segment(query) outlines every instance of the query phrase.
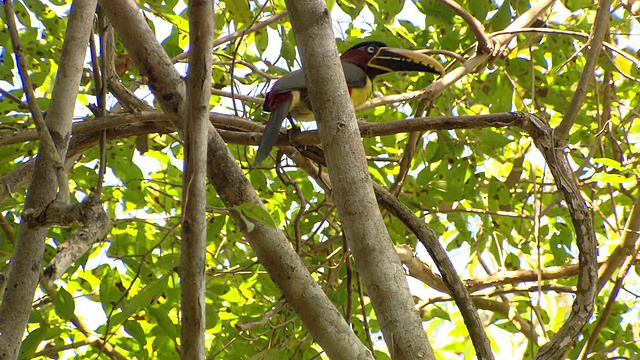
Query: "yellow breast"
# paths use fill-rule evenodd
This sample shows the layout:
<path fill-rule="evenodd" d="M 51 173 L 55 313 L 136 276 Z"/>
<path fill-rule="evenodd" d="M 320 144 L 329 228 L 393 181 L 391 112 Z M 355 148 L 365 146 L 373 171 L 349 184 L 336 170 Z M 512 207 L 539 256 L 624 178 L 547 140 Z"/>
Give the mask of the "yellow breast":
<path fill-rule="evenodd" d="M 305 99 L 301 99 L 301 92 L 296 90 L 292 91 L 293 97 L 289 111 L 289 115 L 299 121 L 310 121 L 314 120 L 314 116 L 313 111 L 309 108 Z M 370 96 L 373 90 L 373 85 L 369 78 L 367 77 L 365 86 L 361 88 L 350 88 L 350 96 L 355 109 L 366 102 Z"/>

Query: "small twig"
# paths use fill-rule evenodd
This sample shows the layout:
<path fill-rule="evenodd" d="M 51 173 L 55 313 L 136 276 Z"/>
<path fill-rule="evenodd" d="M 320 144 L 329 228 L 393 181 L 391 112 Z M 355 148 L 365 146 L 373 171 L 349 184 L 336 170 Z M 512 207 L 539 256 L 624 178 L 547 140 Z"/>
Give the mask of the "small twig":
<path fill-rule="evenodd" d="M 211 94 L 214 95 L 231 98 L 235 100 L 240 100 L 245 102 L 249 102 L 257 104 L 261 104 L 260 105 L 264 103 L 264 99 L 243 95 L 238 94 L 234 94 L 212 88 L 211 90 Z"/>
<path fill-rule="evenodd" d="M 99 90 L 98 103 L 102 117 L 106 117 L 108 113 L 107 108 L 107 79 L 113 78 L 113 64 L 110 62 L 113 57 L 113 32 L 104 13 L 100 7 L 98 7 L 98 26 L 100 33 L 100 52 L 102 61 L 100 71 L 94 67 L 94 72 L 102 72 L 102 81 L 98 81 L 98 77 L 96 75 L 96 87 L 100 86 Z M 95 194 L 100 198 L 104 181 L 104 177 L 106 172 L 107 161 L 106 152 L 106 130 L 103 130 L 100 137 L 100 161 L 98 177 Z M 89 38 L 93 41 L 93 33 Z"/>
<path fill-rule="evenodd" d="M 6 238 L 9 242 L 10 244 L 14 244 L 15 242 L 15 233 L 13 227 L 9 223 L 6 218 L 1 212 L 0 215 L 0 226 L 5 234 Z M 1 295 L 0 298 L 1 300 Z"/>
<path fill-rule="evenodd" d="M 426 49 L 422 50 L 416 50 L 416 52 L 418 52 L 422 53 L 426 55 L 442 55 L 453 58 L 454 59 L 461 63 L 465 63 L 465 58 L 461 55 L 455 52 L 447 50 L 439 49 Z M 450 65 L 448 65 L 446 69 L 448 69 Z"/>
<path fill-rule="evenodd" d="M 263 71 L 259 69 L 253 64 L 241 59 L 235 59 L 235 63 L 241 64 L 245 66 L 258 75 L 268 80 L 274 80 L 279 78 L 279 76 L 275 76 Z M 214 55 L 227 58 L 233 60 L 232 56 L 227 54 L 218 52 L 214 52 Z M 221 61 L 215 62 L 214 60 L 213 65 L 232 65 L 233 61 L 231 62 L 225 62 Z"/>
<path fill-rule="evenodd" d="M 423 148 L 418 146 L 423 137 L 424 133 L 425 132 L 420 131 L 416 132 L 412 132 L 407 140 L 404 152 L 400 162 L 400 169 L 393 184 L 390 189 L 390 193 L 397 197 L 401 192 L 407 176 L 411 168 L 412 161 L 419 148 Z M 433 107 L 433 101 L 429 101 L 426 99 L 420 99 L 413 117 L 419 117 L 424 116 L 425 112 L 429 112 Z"/>
<path fill-rule="evenodd" d="M 213 46 L 214 48 L 220 45 L 234 40 L 239 37 L 258 31 L 278 21 L 287 16 L 287 11 L 283 11 L 283 12 L 273 15 L 265 20 L 250 27 L 245 29 L 239 30 L 229 35 L 220 38 L 214 41 Z M 172 61 L 175 63 L 179 61 L 187 59 L 188 55 L 188 51 L 173 58 Z"/>
<path fill-rule="evenodd" d="M 541 33 L 550 34 L 567 35 L 580 38 L 589 39 L 591 35 L 584 33 L 565 30 L 543 28 L 521 28 L 523 29 L 508 30 L 491 33 L 490 36 L 492 37 L 510 34 L 531 33 Z M 608 49 L 622 56 L 628 60 L 634 63 L 635 67 L 640 67 L 640 61 L 617 46 L 608 42 L 603 42 L 603 46 Z"/>
<path fill-rule="evenodd" d="M 0 89 L 0 94 L 12 101 L 18 104 L 18 107 L 22 109 L 29 109 L 29 104 L 23 101 L 11 93 L 1 88 Z"/>
<path fill-rule="evenodd" d="M 351 319 L 353 312 L 353 284 L 354 276 L 352 260 L 350 256 L 350 253 L 347 242 L 345 237 L 343 235 L 343 248 L 344 254 L 343 258 L 346 265 L 345 267 L 346 273 L 346 283 L 347 303 L 345 313 L 345 319 L 349 325 L 351 323 Z"/>
<path fill-rule="evenodd" d="M 278 177 L 282 182 L 285 186 L 289 186 L 293 187 L 298 198 L 299 202 L 299 208 L 297 213 L 294 218 L 293 222 L 295 241 L 296 253 L 300 254 L 302 250 L 302 240 L 300 234 L 300 222 L 305 212 L 308 202 L 303 193 L 298 183 L 297 183 L 291 179 L 287 172 L 283 171 L 281 167 L 280 162 L 276 162 L 276 172 Z"/>
<path fill-rule="evenodd" d="M 243 323 L 236 323 L 235 328 L 241 331 L 247 331 L 256 328 L 264 326 L 267 322 L 281 310 L 285 303 L 284 299 L 282 299 L 277 302 L 256 321 Z"/>
<path fill-rule="evenodd" d="M 374 343 L 371 337 L 371 333 L 368 322 L 367 317 L 366 304 L 364 296 L 364 292 L 362 284 L 361 278 L 358 272 L 355 272 L 356 280 L 358 287 L 358 292 L 360 303 L 361 311 L 363 319 L 363 324 L 369 348 L 374 356 L 375 358 Z"/>

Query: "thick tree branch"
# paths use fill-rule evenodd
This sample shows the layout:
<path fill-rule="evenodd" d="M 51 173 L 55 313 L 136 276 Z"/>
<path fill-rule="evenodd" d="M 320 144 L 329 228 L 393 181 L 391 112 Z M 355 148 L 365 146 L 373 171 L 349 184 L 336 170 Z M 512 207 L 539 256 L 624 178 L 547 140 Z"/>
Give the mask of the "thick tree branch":
<path fill-rule="evenodd" d="M 106 238 L 111 228 L 110 219 L 100 203 L 97 203 L 92 206 L 87 215 L 82 228 L 76 231 L 72 237 L 71 237 L 57 249 L 57 253 L 45 269 L 43 277 L 41 281 L 53 286 L 53 282 L 61 277 L 73 263 L 81 257 L 96 243 Z"/>
<path fill-rule="evenodd" d="M 488 338 L 467 291 L 459 277 L 445 251 L 440 244 L 431 229 L 394 196 L 381 186 L 376 183 L 372 182 L 378 203 L 403 222 L 426 246 L 432 256 L 441 274 L 445 274 L 446 283 L 438 276 L 425 267 L 419 267 L 418 263 L 424 266 L 413 254 L 409 246 L 396 246 L 395 250 L 400 260 L 408 266 L 410 271 L 420 268 L 420 274 L 425 276 L 421 280 L 433 287 L 448 294 L 453 294 L 467 326 L 473 342 L 476 347 L 478 357 L 482 359 L 489 359 L 493 358 Z M 303 168 L 310 174 L 318 174 L 318 169 L 299 153 L 290 154 L 298 166 Z M 331 180 L 325 177 L 318 183 L 325 183 L 331 186 Z M 324 157 L 318 157 L 319 163 L 324 165 Z"/>
<path fill-rule="evenodd" d="M 21 342 L 31 311 L 31 304 L 39 278 L 44 247 L 44 240 L 48 229 L 44 227 L 33 227 L 23 221 L 20 225 L 6 291 L 0 310 L 0 359 L 17 359 Z M 84 63 L 89 34 L 92 30 L 96 1 L 74 1 L 71 9 L 50 106 L 46 120 L 48 128 L 56 146 L 56 153 L 64 160 L 70 138 L 74 107 Z M 52 202 L 56 197 L 56 184 L 60 174 L 66 170 L 55 167 L 44 157 L 39 156 L 35 161 L 35 170 L 25 199 L 25 209 L 38 209 Z M 41 143 L 39 153 L 45 150 Z M 59 184 L 61 192 L 64 184 Z M 6 1 L 5 5 L 11 2 Z"/>
<path fill-rule="evenodd" d="M 269 273 L 301 320 L 305 323 L 315 339 L 330 357 L 357 359 L 371 359 L 371 354 L 352 331 L 317 283 L 313 279 L 281 231 L 268 225 L 271 221 L 260 199 L 217 132 L 211 127 L 208 132 L 207 175 L 222 200 L 229 209 L 232 217 Z M 156 74 L 155 65 L 172 73 L 164 74 L 172 79 L 179 79 L 177 72 L 171 67 L 171 63 L 141 16 L 135 2 L 127 0 L 100 2 L 104 7 L 118 34 L 134 59 L 138 59 L 137 64 L 139 69 L 145 53 L 153 52 L 157 57 L 153 63 L 143 64 L 147 73 Z M 156 88 L 164 84 L 157 79 L 148 83 L 161 106 L 171 119 L 178 119 L 181 115 L 182 103 L 178 103 L 176 99 L 184 99 L 184 85 Z M 113 21 L 120 16 L 128 21 Z M 248 205 L 252 206 L 255 211 L 248 211 Z M 141 44 L 146 50 L 136 46 Z"/>
<path fill-rule="evenodd" d="M 206 211 L 207 201 L 206 182 L 207 150 L 207 133 L 209 125 L 209 105 L 211 93 L 212 73 L 212 49 L 214 30 L 214 5 L 212 0 L 190 0 L 188 6 L 190 46 L 187 80 L 187 102 L 184 122 L 185 154 L 183 177 L 183 205 L 180 262 L 182 327 L 181 326 L 182 351 L 181 355 L 183 359 L 204 360 L 206 355 L 205 337 L 206 325 L 205 312 L 207 223 Z"/>
<path fill-rule="evenodd" d="M 437 267 L 444 283 L 449 292 L 454 298 L 467 327 L 479 359 L 494 359 L 490 342 L 485 332 L 481 321 L 465 287 L 458 275 L 448 255 L 440 243 L 434 231 L 430 228 L 409 209 L 394 196 L 377 183 L 373 183 L 378 202 L 399 219 L 417 236 L 419 241 L 424 245 Z"/>
<path fill-rule="evenodd" d="M 185 94 L 185 83 L 173 66 L 167 54 L 155 39 L 155 35 L 137 6 L 113 6 L 117 4 L 122 4 L 122 1 L 99 1 L 114 28 L 118 32 L 120 39 L 128 50 L 130 56 L 141 75 L 148 78 L 148 86 L 153 89 L 154 94 L 161 104 L 164 111 L 174 125 L 182 132 L 184 98 Z M 139 36 L 132 36 L 128 34 L 139 34 Z"/>
<path fill-rule="evenodd" d="M 305 73 L 306 82 L 325 153 L 329 175 L 332 180 L 334 200 L 343 225 L 346 238 L 378 318 L 384 338 L 392 358 L 397 359 L 434 359 L 434 354 L 413 303 L 404 274 L 376 202 L 370 179 L 364 151 L 358 133 L 355 116 L 340 63 L 334 37 L 332 32 L 329 11 L 324 0 L 300 2 L 290 0 L 286 3 Z"/>
<path fill-rule="evenodd" d="M 44 118 L 43 113 L 38 105 L 34 90 L 24 57 L 23 50 L 18 33 L 12 1 L 4 1 L 4 7 L 8 28 L 14 53 L 16 57 L 17 68 L 23 85 L 23 89 L 40 139 L 41 140 L 39 153 L 47 159 L 55 170 L 59 188 L 59 200 L 65 203 L 69 203 L 69 194 L 68 181 L 66 173 L 63 168 L 62 156 L 56 146 Z"/>

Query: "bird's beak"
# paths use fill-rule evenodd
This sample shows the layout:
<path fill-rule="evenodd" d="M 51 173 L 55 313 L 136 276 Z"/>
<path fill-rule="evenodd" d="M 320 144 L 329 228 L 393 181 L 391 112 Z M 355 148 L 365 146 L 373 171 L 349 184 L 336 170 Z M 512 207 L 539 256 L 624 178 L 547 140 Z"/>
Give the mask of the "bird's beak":
<path fill-rule="evenodd" d="M 368 67 L 379 69 L 385 72 L 406 71 L 415 71 L 426 72 L 443 75 L 444 73 L 444 68 L 438 61 L 428 56 L 418 52 L 404 49 L 381 47 L 378 52 L 368 63 Z"/>

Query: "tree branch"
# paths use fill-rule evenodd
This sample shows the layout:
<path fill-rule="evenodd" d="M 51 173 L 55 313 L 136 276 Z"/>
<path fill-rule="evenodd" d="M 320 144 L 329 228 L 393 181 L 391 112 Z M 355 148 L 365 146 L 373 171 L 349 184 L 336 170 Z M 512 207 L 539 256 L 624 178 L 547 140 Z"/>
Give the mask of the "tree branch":
<path fill-rule="evenodd" d="M 17 240 L 6 290 L 0 309 L 0 359 L 16 359 L 28 320 L 31 314 L 31 304 L 39 278 L 44 247 L 44 240 L 48 229 L 44 227 L 32 227 L 24 220 L 19 227 Z M 69 143 L 73 113 L 84 62 L 89 35 L 92 31 L 93 19 L 97 2 L 93 1 L 77 1 L 73 3 L 67 26 L 59 67 L 46 120 L 51 135 L 57 147 L 55 153 L 64 160 Z M 53 168 L 48 158 L 38 156 L 35 162 L 35 170 L 25 200 L 25 209 L 38 209 L 56 199 L 56 188 L 55 184 L 59 182 L 61 173 L 67 174 L 61 163 Z M 41 116 L 38 109 L 34 107 L 34 116 Z M 47 151 L 42 143 L 39 152 Z M 66 184 L 58 183 L 61 192 Z M 6 6 L 12 2 L 4 1 Z M 28 78 L 28 73 L 22 74 Z"/>
<path fill-rule="evenodd" d="M 14 53 L 16 57 L 16 61 L 19 75 L 23 85 L 23 90 L 27 98 L 27 102 L 36 126 L 36 130 L 41 141 L 39 153 L 47 159 L 55 170 L 59 188 L 59 200 L 65 203 L 69 203 L 69 195 L 68 180 L 63 167 L 62 157 L 55 145 L 51 134 L 45 122 L 43 114 L 39 107 L 24 57 L 15 19 L 15 14 L 13 8 L 12 1 L 4 1 L 4 7 L 8 28 Z"/>
<path fill-rule="evenodd" d="M 492 53 L 493 45 L 489 38 L 485 32 L 481 22 L 479 21 L 457 3 L 453 0 L 438 0 L 442 3 L 449 7 L 465 21 L 473 32 L 476 37 L 478 44 L 477 49 L 478 53 Z"/>
<path fill-rule="evenodd" d="M 596 17 L 590 36 L 589 44 L 589 48 L 586 54 L 586 62 L 581 76 L 574 94 L 561 122 L 555 130 L 555 136 L 563 141 L 566 139 L 579 113 L 582 109 L 582 105 L 587 94 L 589 83 L 593 80 L 593 75 L 603 43 L 604 37 L 609 30 L 611 0 L 600 0 L 598 6 Z"/>
<path fill-rule="evenodd" d="M 231 216 L 250 244 L 255 253 L 296 313 L 309 329 L 315 339 L 330 357 L 341 357 L 355 359 L 371 359 L 371 354 L 355 335 L 320 287 L 314 280 L 281 231 L 268 225 L 270 221 L 266 210 L 251 184 L 241 170 L 226 145 L 215 130 L 210 127 L 209 132 L 207 159 L 207 175 L 222 200 L 229 209 Z M 144 71 L 155 74 L 159 72 L 154 67 L 158 66 L 171 72 L 166 75 L 172 79 L 179 77 L 171 63 L 145 22 L 135 2 L 130 0 L 103 0 L 99 3 L 104 7 L 118 34 L 134 59 L 145 60 L 144 54 L 151 51 L 157 56 L 152 63 L 144 64 Z M 158 88 L 164 84 L 157 79 L 149 84 L 154 95 L 171 119 L 177 119 L 183 115 L 179 112 L 182 106 L 176 99 L 184 99 L 184 85 Z M 250 205 L 255 212 L 243 212 Z M 122 16 L 123 20 L 113 21 Z"/>
<path fill-rule="evenodd" d="M 184 122 L 185 152 L 183 179 L 183 212 L 181 220 L 181 236 L 180 265 L 182 325 L 181 329 L 182 349 L 181 357 L 185 359 L 204 360 L 206 355 L 205 337 L 206 325 L 205 303 L 206 281 L 205 275 L 206 261 L 207 229 L 206 207 L 207 203 L 206 178 L 207 154 L 207 133 L 209 125 L 209 105 L 211 94 L 212 72 L 212 49 L 214 30 L 214 4 L 212 0 L 190 0 L 188 4 L 189 28 L 189 63 L 187 77 L 187 102 Z"/>
<path fill-rule="evenodd" d="M 89 209 L 84 210 L 84 226 L 78 230 L 64 243 L 58 247 L 56 255 L 45 269 L 41 282 L 46 283 L 50 286 L 53 286 L 53 282 L 61 277 L 71 265 L 87 252 L 94 244 L 106 238 L 110 230 L 111 226 L 110 218 L 99 202 L 94 202 Z"/>
<path fill-rule="evenodd" d="M 333 186 L 333 195 L 349 247 L 355 259 L 358 272 L 362 278 L 379 321 L 384 338 L 392 359 L 435 359 L 434 354 L 415 308 L 402 268 L 377 205 L 369 174 L 364 151 L 359 137 L 355 115 L 340 62 L 331 26 L 329 11 L 324 0 L 300 2 L 288 0 L 286 4 L 303 65 L 307 87 L 324 149 L 329 173 Z"/>
<path fill-rule="evenodd" d="M 562 359 L 573 342 L 566 339 L 575 339 L 593 312 L 597 285 L 597 267 L 595 231 L 590 211 L 586 205 L 563 151 L 563 147 L 554 135 L 552 129 L 543 121 L 534 115 L 524 118 L 522 126 L 528 132 L 543 155 L 556 183 L 558 189 L 567 204 L 576 234 L 576 240 L 579 251 L 579 271 L 576 297 L 573 303 L 572 310 L 567 320 L 549 342 L 541 347 L 535 359 Z"/>

